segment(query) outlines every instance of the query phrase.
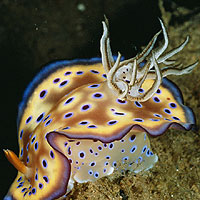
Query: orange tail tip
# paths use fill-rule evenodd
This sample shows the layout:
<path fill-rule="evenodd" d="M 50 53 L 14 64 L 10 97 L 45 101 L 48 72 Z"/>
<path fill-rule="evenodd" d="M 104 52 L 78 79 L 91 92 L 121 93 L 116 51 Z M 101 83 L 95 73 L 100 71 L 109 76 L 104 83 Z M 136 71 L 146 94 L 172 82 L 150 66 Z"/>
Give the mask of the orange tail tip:
<path fill-rule="evenodd" d="M 16 169 L 22 173 L 27 177 L 30 177 L 30 168 L 29 168 L 26 166 L 24 164 L 16 155 L 13 151 L 6 149 L 7 150 L 3 149 L 4 153 L 8 160 Z"/>

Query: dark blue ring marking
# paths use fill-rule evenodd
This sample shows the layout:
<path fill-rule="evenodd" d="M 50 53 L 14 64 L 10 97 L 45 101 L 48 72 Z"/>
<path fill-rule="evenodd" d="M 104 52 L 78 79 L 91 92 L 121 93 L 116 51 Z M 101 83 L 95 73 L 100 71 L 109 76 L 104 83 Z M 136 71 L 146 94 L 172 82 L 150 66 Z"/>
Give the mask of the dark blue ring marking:
<path fill-rule="evenodd" d="M 86 111 L 90 109 L 91 107 L 91 105 L 90 104 L 86 104 L 81 107 L 81 111 Z"/>
<path fill-rule="evenodd" d="M 43 188 L 43 184 L 41 183 L 38 184 L 39 189 L 42 189 Z"/>
<path fill-rule="evenodd" d="M 58 83 L 60 80 L 60 78 L 55 78 L 53 81 L 54 84 Z"/>
<path fill-rule="evenodd" d="M 113 161 L 112 166 L 115 167 L 117 166 L 117 162 L 115 161 Z"/>
<path fill-rule="evenodd" d="M 21 153 L 20 155 L 22 158 L 23 152 L 23 146 L 21 149 Z"/>
<path fill-rule="evenodd" d="M 162 118 L 162 115 L 158 114 L 152 114 L 156 117 Z"/>
<path fill-rule="evenodd" d="M 133 121 L 138 122 L 144 122 L 144 120 L 140 118 L 136 118 L 134 119 L 133 120 Z"/>
<path fill-rule="evenodd" d="M 95 178 L 98 178 L 99 177 L 99 173 L 97 172 L 95 172 L 94 175 Z"/>
<path fill-rule="evenodd" d="M 78 124 L 81 125 L 86 125 L 90 123 L 91 122 L 86 121 L 82 121 Z"/>
<path fill-rule="evenodd" d="M 137 91 L 140 93 L 144 93 L 144 89 L 142 88 L 141 88 Z"/>
<path fill-rule="evenodd" d="M 50 150 L 50 156 L 53 160 L 55 156 L 52 150 Z"/>
<path fill-rule="evenodd" d="M 174 108 L 173 109 L 177 107 L 178 106 L 174 103 L 173 102 L 169 103 L 170 108 Z"/>
<path fill-rule="evenodd" d="M 32 194 L 35 194 L 36 192 L 36 188 L 32 188 Z"/>
<path fill-rule="evenodd" d="M 39 141 L 35 142 L 34 147 L 36 152 L 38 148 L 38 142 Z"/>
<path fill-rule="evenodd" d="M 114 143 L 110 143 L 108 146 L 108 147 L 110 150 L 114 148 Z"/>
<path fill-rule="evenodd" d="M 20 133 L 20 139 L 22 139 L 23 133 L 23 131 L 24 133 L 23 128 Z"/>
<path fill-rule="evenodd" d="M 73 73 L 71 71 L 67 71 L 67 73 L 66 71 L 64 75 L 67 76 Z"/>
<path fill-rule="evenodd" d="M 135 136 L 134 134 L 130 136 L 129 140 L 130 142 L 134 142 L 136 138 L 136 134 Z"/>
<path fill-rule="evenodd" d="M 142 153 L 141 154 L 145 152 L 147 148 L 147 146 L 146 144 L 143 148 Z"/>
<path fill-rule="evenodd" d="M 87 126 L 87 128 L 97 128 L 97 126 L 95 125 L 91 125 Z"/>
<path fill-rule="evenodd" d="M 49 125 L 52 121 L 52 119 L 50 119 L 45 123 L 45 127 Z"/>
<path fill-rule="evenodd" d="M 108 154 L 105 158 L 108 160 L 111 158 Z"/>
<path fill-rule="evenodd" d="M 142 104 L 137 101 L 134 101 L 134 103 L 137 107 L 142 108 Z"/>
<path fill-rule="evenodd" d="M 91 70 L 89 71 L 95 74 L 99 74 L 99 72 L 95 70 Z"/>
<path fill-rule="evenodd" d="M 44 122 L 52 115 L 50 114 L 42 121 Z"/>
<path fill-rule="evenodd" d="M 67 113 L 64 115 L 65 120 L 66 119 L 69 118 L 73 116 L 73 113 L 71 112 Z"/>
<path fill-rule="evenodd" d="M 18 178 L 17 182 L 20 182 L 22 180 L 22 176 Z"/>
<path fill-rule="evenodd" d="M 85 157 L 85 152 L 84 151 L 80 151 L 79 154 L 79 158 L 84 159 Z"/>
<path fill-rule="evenodd" d="M 70 103 L 74 100 L 74 97 L 71 97 L 65 101 L 64 105 L 66 105 Z"/>
<path fill-rule="evenodd" d="M 170 114 L 171 114 L 171 111 L 167 108 L 165 108 L 164 111 L 165 113 Z"/>
<path fill-rule="evenodd" d="M 29 116 L 26 120 L 26 124 L 27 124 L 32 120 L 32 116 Z"/>
<path fill-rule="evenodd" d="M 107 171 L 105 167 L 103 170 L 103 173 L 107 173 L 105 172 Z"/>
<path fill-rule="evenodd" d="M 159 103 L 160 101 L 160 99 L 156 96 L 154 97 L 153 98 L 153 99 L 155 103 Z"/>
<path fill-rule="evenodd" d="M 98 92 L 96 93 L 95 93 L 91 96 L 96 99 L 100 99 L 103 98 L 103 94 Z"/>
<path fill-rule="evenodd" d="M 150 151 L 148 147 L 148 150 L 146 152 L 146 156 L 149 157 L 150 157 Z"/>
<path fill-rule="evenodd" d="M 125 113 L 115 112 L 114 114 L 119 116 L 123 116 L 127 114 Z"/>
<path fill-rule="evenodd" d="M 43 176 L 44 181 L 47 183 L 49 183 L 49 180 L 47 176 Z"/>
<path fill-rule="evenodd" d="M 156 92 L 157 94 L 161 94 L 161 90 L 159 88 Z"/>
<path fill-rule="evenodd" d="M 135 145 L 131 148 L 130 153 L 134 153 L 137 149 L 137 146 Z"/>
<path fill-rule="evenodd" d="M 102 77 L 106 79 L 107 79 L 107 75 L 106 74 L 102 74 Z"/>
<path fill-rule="evenodd" d="M 77 70 L 76 75 L 81 75 L 85 72 L 81 71 L 78 71 Z"/>
<path fill-rule="evenodd" d="M 61 130 L 66 130 L 71 128 L 68 126 L 66 127 Z"/>
<path fill-rule="evenodd" d="M 124 153 L 125 151 L 125 149 L 121 149 L 121 153 Z"/>
<path fill-rule="evenodd" d="M 40 99 L 46 98 L 45 97 L 47 94 L 47 90 L 42 90 L 39 95 Z"/>
<path fill-rule="evenodd" d="M 68 84 L 69 81 L 67 80 L 65 80 L 61 82 L 59 86 L 59 88 L 61 88 Z"/>
<path fill-rule="evenodd" d="M 89 166 L 93 167 L 96 166 L 96 162 L 95 161 L 91 161 L 93 162 L 90 162 Z"/>
<path fill-rule="evenodd" d="M 119 99 L 116 99 L 116 102 L 123 105 L 127 104 L 127 101 L 123 101 Z"/>
<path fill-rule="evenodd" d="M 102 146 L 100 145 L 97 147 L 99 151 L 102 151 Z"/>
<path fill-rule="evenodd" d="M 29 156 L 27 156 L 27 158 L 26 162 L 29 163 Z"/>
<path fill-rule="evenodd" d="M 90 170 L 88 170 L 88 174 L 91 175 L 93 174 L 93 172 L 90 168 Z"/>
<path fill-rule="evenodd" d="M 28 188 L 23 188 L 21 191 L 22 193 L 26 191 L 27 189 Z"/>
<path fill-rule="evenodd" d="M 36 173 L 35 178 L 36 182 L 38 179 L 38 174 Z"/>
<path fill-rule="evenodd" d="M 178 117 L 174 116 L 172 116 L 172 119 L 175 120 L 180 121 L 180 119 Z"/>
<path fill-rule="evenodd" d="M 39 123 L 43 118 L 45 114 L 43 111 L 42 115 L 41 113 L 36 120 L 37 123 Z"/>
<path fill-rule="evenodd" d="M 110 121 L 106 123 L 109 125 L 114 125 L 118 123 L 118 121 L 116 120 L 110 120 Z"/>
<path fill-rule="evenodd" d="M 31 144 L 33 144 L 36 138 L 36 136 L 34 136 L 31 141 Z"/>
<path fill-rule="evenodd" d="M 42 161 L 42 166 L 45 168 L 47 168 L 48 165 L 46 160 L 44 158 Z"/>
<path fill-rule="evenodd" d="M 101 85 L 99 84 L 95 84 L 88 86 L 88 88 L 97 88 Z"/>
<path fill-rule="evenodd" d="M 160 121 L 160 119 L 156 119 L 152 118 L 149 120 L 156 122 L 156 121 Z"/>

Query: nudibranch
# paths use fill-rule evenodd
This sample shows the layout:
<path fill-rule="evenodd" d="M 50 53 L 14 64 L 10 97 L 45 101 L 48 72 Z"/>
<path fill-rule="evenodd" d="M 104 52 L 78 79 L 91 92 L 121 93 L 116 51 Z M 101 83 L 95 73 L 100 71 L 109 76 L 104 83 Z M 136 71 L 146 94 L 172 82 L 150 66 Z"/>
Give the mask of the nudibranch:
<path fill-rule="evenodd" d="M 100 48 L 102 59 L 94 58 L 88 60 L 58 61 L 48 65 L 35 77 L 26 90 L 19 108 L 18 119 L 19 158 L 10 150 L 4 150 L 6 156 L 18 171 L 17 176 L 4 200 L 14 199 L 19 200 L 26 199 L 33 200 L 56 199 L 64 197 L 72 190 L 75 181 L 81 183 L 95 180 L 113 173 L 114 169 L 122 171 L 129 170 L 137 173 L 141 171 L 151 169 L 159 158 L 151 150 L 148 135 L 157 136 L 162 134 L 169 128 L 189 130 L 195 125 L 195 117 L 191 109 L 183 105 L 183 101 L 181 93 L 177 86 L 165 77 L 172 74 L 177 75 L 186 74 L 192 71 L 198 62 L 183 68 L 176 64 L 175 61 L 169 60 L 173 55 L 181 51 L 188 42 L 188 38 L 178 47 L 164 54 L 168 45 L 168 38 L 166 30 L 160 19 L 162 30 L 157 33 L 142 52 L 133 58 L 122 61 L 120 52 L 115 60 L 111 51 L 107 19 L 103 24 L 103 33 L 100 43 Z M 165 43 L 156 49 L 154 47 L 158 36 L 162 31 Z"/>

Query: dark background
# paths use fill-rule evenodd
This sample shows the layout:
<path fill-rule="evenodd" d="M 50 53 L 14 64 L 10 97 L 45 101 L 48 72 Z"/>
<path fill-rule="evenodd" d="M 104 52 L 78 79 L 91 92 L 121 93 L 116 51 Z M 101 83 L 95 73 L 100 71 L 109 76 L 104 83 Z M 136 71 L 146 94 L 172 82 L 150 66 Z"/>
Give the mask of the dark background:
<path fill-rule="evenodd" d="M 21 100 L 23 92 L 27 85 L 41 68 L 46 64 L 55 60 L 64 59 L 100 57 L 99 43 L 102 33 L 102 25 L 103 15 L 105 14 L 109 20 L 110 24 L 111 42 L 112 51 L 115 55 L 119 50 L 126 59 L 134 56 L 141 50 L 140 47 L 145 46 L 152 37 L 160 28 L 158 17 L 162 17 L 161 16 L 157 0 L 89 0 L 76 1 L 64 0 L 44 1 L 36 0 L 32 1 L 22 0 L 1 0 L 0 5 L 0 49 L 1 111 L 0 115 L 1 135 L 0 143 L 1 149 L 6 148 L 13 150 L 18 155 L 18 144 L 16 122 L 18 105 Z M 17 172 L 4 156 L 1 150 L 0 157 L 1 175 L 0 200 L 5 195 L 15 177 Z M 176 1 L 164 0 L 164 5 L 167 11 L 174 9 L 174 3 L 178 6 L 184 6 L 192 10 L 196 7 L 199 1 Z M 180 23 L 191 16 L 188 15 L 183 17 L 172 16 L 170 24 Z"/>

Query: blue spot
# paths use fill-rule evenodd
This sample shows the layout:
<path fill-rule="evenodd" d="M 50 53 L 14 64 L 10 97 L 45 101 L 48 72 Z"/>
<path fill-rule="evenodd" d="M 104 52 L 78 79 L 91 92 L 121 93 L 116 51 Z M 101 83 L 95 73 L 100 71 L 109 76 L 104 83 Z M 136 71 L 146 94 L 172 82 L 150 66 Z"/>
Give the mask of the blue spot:
<path fill-rule="evenodd" d="M 91 175 L 93 174 L 93 172 L 90 168 L 90 170 L 88 170 L 88 174 Z"/>
<path fill-rule="evenodd" d="M 171 111 L 169 109 L 165 108 L 164 111 L 165 113 L 170 114 L 171 114 Z"/>
<path fill-rule="evenodd" d="M 28 188 L 23 188 L 21 191 L 22 193 L 26 191 L 27 189 Z"/>
<path fill-rule="evenodd" d="M 161 117 L 163 116 L 159 114 L 152 114 L 156 117 L 162 118 Z"/>
<path fill-rule="evenodd" d="M 127 101 L 123 101 L 119 99 L 117 99 L 116 102 L 123 105 L 127 104 Z"/>
<path fill-rule="evenodd" d="M 29 196 L 33 193 L 29 192 L 29 194 L 28 192 Z"/>
<path fill-rule="evenodd" d="M 79 152 L 79 157 L 82 159 L 86 158 L 85 157 L 85 153 L 86 152 L 83 151 Z"/>
<path fill-rule="evenodd" d="M 85 72 L 81 71 L 77 71 L 76 73 L 77 75 L 81 75 Z"/>
<path fill-rule="evenodd" d="M 36 188 L 33 188 L 32 190 L 32 194 L 35 194 L 36 192 Z"/>
<path fill-rule="evenodd" d="M 58 83 L 60 80 L 60 78 L 55 78 L 53 81 L 54 84 Z"/>
<path fill-rule="evenodd" d="M 49 125 L 52 121 L 52 119 L 50 119 L 45 123 L 45 127 Z"/>
<path fill-rule="evenodd" d="M 20 135 L 20 139 L 22 139 L 23 133 L 25 131 L 21 130 Z"/>
<path fill-rule="evenodd" d="M 99 74 L 99 72 L 95 70 L 91 70 L 89 71 L 95 74 Z"/>
<path fill-rule="evenodd" d="M 148 150 L 146 152 L 146 156 L 149 157 L 150 155 L 150 151 L 148 147 Z"/>
<path fill-rule="evenodd" d="M 82 121 L 78 124 L 81 125 L 86 125 L 90 123 L 87 121 Z"/>
<path fill-rule="evenodd" d="M 134 119 L 133 120 L 133 121 L 138 122 L 144 122 L 144 120 L 140 118 L 136 118 Z"/>
<path fill-rule="evenodd" d="M 106 162 L 105 161 L 104 166 L 106 166 L 110 163 Z"/>
<path fill-rule="evenodd" d="M 37 123 L 41 121 L 43 118 L 45 113 L 41 113 L 43 114 L 40 114 L 36 121 Z"/>
<path fill-rule="evenodd" d="M 70 103 L 74 100 L 74 97 L 70 97 L 72 98 L 67 99 L 65 103 L 63 104 L 66 105 Z"/>
<path fill-rule="evenodd" d="M 47 183 L 49 182 L 49 180 L 47 176 L 43 176 L 44 181 Z"/>
<path fill-rule="evenodd" d="M 111 158 L 108 154 L 105 158 L 108 160 Z"/>
<path fill-rule="evenodd" d="M 130 153 L 134 153 L 136 151 L 137 147 L 136 145 L 135 145 L 131 148 Z"/>
<path fill-rule="evenodd" d="M 128 156 L 122 158 L 122 162 L 123 164 L 130 158 Z"/>
<path fill-rule="evenodd" d="M 124 153 L 125 151 L 125 149 L 121 149 L 121 153 Z"/>
<path fill-rule="evenodd" d="M 99 177 L 99 173 L 97 172 L 95 172 L 94 175 L 95 178 L 98 178 Z"/>
<path fill-rule="evenodd" d="M 44 158 L 42 161 L 42 164 L 45 169 L 46 167 L 47 169 L 47 162 Z"/>
<path fill-rule="evenodd" d="M 149 120 L 154 121 L 160 121 L 160 119 L 156 119 L 152 118 Z"/>
<path fill-rule="evenodd" d="M 134 142 L 135 138 L 136 140 L 136 134 L 135 136 L 134 134 L 130 136 L 129 139 L 130 142 Z"/>
<path fill-rule="evenodd" d="M 67 73 L 66 71 L 64 75 L 67 76 L 73 73 L 71 71 L 67 71 Z"/>
<path fill-rule="evenodd" d="M 95 84 L 88 86 L 88 88 L 97 88 L 101 85 L 99 84 Z"/>
<path fill-rule="evenodd" d="M 36 182 L 38 179 L 38 174 L 36 173 L 35 178 Z"/>
<path fill-rule="evenodd" d="M 17 181 L 18 182 L 20 182 L 22 179 L 22 177 L 19 177 Z"/>
<path fill-rule="evenodd" d="M 26 120 L 26 124 L 27 124 L 32 120 L 32 116 L 29 116 Z"/>
<path fill-rule="evenodd" d="M 42 121 L 44 122 L 52 115 L 50 114 Z"/>
<path fill-rule="evenodd" d="M 50 152 L 50 156 L 53 160 L 55 156 L 54 155 L 54 154 L 52 150 Z"/>
<path fill-rule="evenodd" d="M 141 88 L 137 91 L 140 93 L 144 93 L 144 89 L 142 88 Z"/>
<path fill-rule="evenodd" d="M 102 74 L 102 77 L 106 79 L 107 79 L 107 75 L 106 74 Z"/>
<path fill-rule="evenodd" d="M 91 107 L 91 105 L 89 104 L 85 104 L 87 105 L 83 105 L 81 109 L 81 111 L 86 111 L 90 109 Z"/>
<path fill-rule="evenodd" d="M 113 149 L 114 148 L 114 144 L 112 143 L 110 143 L 108 147 L 110 148 L 108 149 Z"/>
<path fill-rule="evenodd" d="M 93 161 L 88 165 L 92 167 L 96 165 L 96 162 Z"/>
<path fill-rule="evenodd" d="M 95 125 L 91 125 L 87 126 L 87 128 L 97 128 L 97 126 Z"/>
<path fill-rule="evenodd" d="M 66 127 L 61 130 L 66 130 L 71 128 L 68 126 Z"/>
<path fill-rule="evenodd" d="M 112 164 L 113 167 L 116 167 L 117 166 L 117 162 L 115 160 Z"/>
<path fill-rule="evenodd" d="M 20 154 L 22 157 L 23 153 L 23 148 L 21 148 L 21 154 Z"/>
<path fill-rule="evenodd" d="M 29 156 L 27 156 L 27 158 L 26 162 L 29 163 Z"/>
<path fill-rule="evenodd" d="M 43 184 L 41 183 L 38 184 L 39 189 L 42 189 L 43 188 Z"/>
<path fill-rule="evenodd" d="M 105 167 L 103 170 L 103 173 L 107 173 L 105 172 L 107 171 Z"/>
<path fill-rule="evenodd" d="M 65 80 L 61 82 L 59 86 L 61 88 L 68 84 L 69 81 L 67 80 Z"/>
<path fill-rule="evenodd" d="M 169 106 L 172 108 L 176 108 L 178 106 L 174 103 L 169 103 Z"/>
<path fill-rule="evenodd" d="M 134 102 L 137 107 L 142 108 L 142 105 L 137 101 Z"/>
<path fill-rule="evenodd" d="M 119 116 L 123 116 L 127 114 L 124 113 L 116 112 L 114 114 Z"/>
<path fill-rule="evenodd" d="M 39 149 L 38 148 L 38 141 L 37 141 L 34 146 L 35 150 Z"/>
<path fill-rule="evenodd" d="M 119 121 L 113 120 L 110 121 L 106 123 L 109 125 L 113 125 L 117 123 Z"/>
<path fill-rule="evenodd" d="M 169 119 L 167 119 L 169 118 L 164 118 L 164 120 L 169 121 L 173 121 Z"/>
<path fill-rule="evenodd" d="M 36 136 L 34 136 L 31 141 L 31 144 L 33 144 L 36 138 Z"/>
<path fill-rule="evenodd" d="M 91 96 L 96 99 L 100 99 L 103 98 L 103 94 L 98 92 L 99 93 L 95 93 Z"/>
<path fill-rule="evenodd" d="M 153 97 L 153 99 L 155 103 L 159 103 L 160 101 L 161 100 L 157 97 Z"/>
<path fill-rule="evenodd" d="M 41 94 L 39 95 L 41 99 L 45 98 L 46 94 L 47 94 L 47 90 L 43 90 L 39 93 Z"/>
<path fill-rule="evenodd" d="M 64 115 L 65 120 L 66 119 L 69 118 L 73 116 L 73 114 L 74 113 L 70 112 Z"/>
<path fill-rule="evenodd" d="M 147 148 L 146 144 L 143 148 L 142 152 L 143 154 L 146 150 Z"/>
<path fill-rule="evenodd" d="M 161 94 L 161 90 L 159 88 L 156 93 L 159 94 Z"/>
<path fill-rule="evenodd" d="M 98 145 L 100 146 L 97 147 L 99 151 L 102 151 L 102 146 Z"/>
<path fill-rule="evenodd" d="M 174 120 L 178 120 L 179 122 L 180 119 L 178 117 L 172 116 L 173 121 Z"/>

